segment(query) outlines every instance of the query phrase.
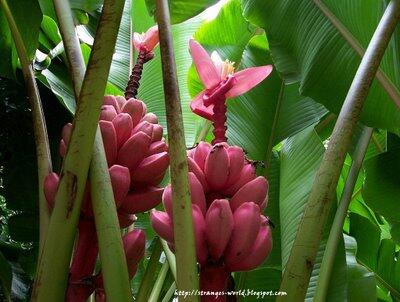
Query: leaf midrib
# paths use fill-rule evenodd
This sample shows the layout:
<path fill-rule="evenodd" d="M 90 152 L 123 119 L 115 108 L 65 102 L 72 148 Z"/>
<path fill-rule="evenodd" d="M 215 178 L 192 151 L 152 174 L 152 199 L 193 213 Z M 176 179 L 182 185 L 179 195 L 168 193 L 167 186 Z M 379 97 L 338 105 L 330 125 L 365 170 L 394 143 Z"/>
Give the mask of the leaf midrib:
<path fill-rule="evenodd" d="M 344 25 L 332 12 L 321 0 L 313 0 L 314 3 L 338 31 L 349 45 L 353 48 L 358 55 L 362 58 L 366 50 L 361 46 L 359 42 Z M 393 101 L 400 107 L 400 93 L 398 89 L 384 72 L 379 68 L 376 74 L 376 78 L 383 88 L 388 94 Z"/>

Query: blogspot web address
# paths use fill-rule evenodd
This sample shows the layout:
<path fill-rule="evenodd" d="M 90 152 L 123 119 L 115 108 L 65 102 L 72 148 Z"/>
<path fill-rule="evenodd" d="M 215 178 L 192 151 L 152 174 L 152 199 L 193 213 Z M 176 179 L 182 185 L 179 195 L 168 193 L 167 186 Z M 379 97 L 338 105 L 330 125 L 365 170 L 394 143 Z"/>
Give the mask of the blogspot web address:
<path fill-rule="evenodd" d="M 218 297 L 223 295 L 228 296 L 256 297 L 258 299 L 263 299 L 269 296 L 286 296 L 288 293 L 281 291 L 259 291 L 248 289 L 241 289 L 243 290 L 231 291 L 204 291 L 198 290 L 186 291 L 182 291 L 176 290 L 175 293 L 176 296 L 183 297 L 184 299 L 190 296 L 214 296 L 216 300 Z"/>

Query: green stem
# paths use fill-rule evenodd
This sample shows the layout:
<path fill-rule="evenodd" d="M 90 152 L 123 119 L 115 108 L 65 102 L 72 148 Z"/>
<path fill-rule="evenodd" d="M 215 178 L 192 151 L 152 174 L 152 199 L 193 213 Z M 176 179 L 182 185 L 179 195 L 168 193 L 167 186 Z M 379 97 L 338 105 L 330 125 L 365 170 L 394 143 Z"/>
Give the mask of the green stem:
<path fill-rule="evenodd" d="M 162 250 L 162 246 L 159 237 L 155 237 L 155 242 L 151 256 L 148 263 L 144 274 L 141 280 L 141 282 L 136 299 L 139 302 L 146 302 L 148 298 L 156 272 Z"/>
<path fill-rule="evenodd" d="M 152 302 L 157 302 L 161 292 L 165 279 L 169 269 L 169 265 L 167 260 L 163 264 L 153 288 L 149 298 L 147 301 Z"/>
<path fill-rule="evenodd" d="M 373 132 L 372 128 L 366 127 L 361 136 L 355 153 L 354 154 L 352 164 L 342 193 L 341 198 L 330 232 L 322 262 L 317 285 L 314 301 L 325 301 L 331 275 L 338 245 L 343 233 L 343 226 L 347 213 L 357 179 Z"/>
<path fill-rule="evenodd" d="M 91 191 L 92 203 L 99 246 L 100 258 L 105 289 L 107 300 L 112 301 L 131 301 L 131 294 L 129 278 L 126 260 L 122 242 L 115 202 L 106 160 L 104 148 L 102 144 L 97 144 L 94 147 L 90 171 Z M 102 142 L 100 129 L 98 128 L 96 135 L 96 142 Z"/>
<path fill-rule="evenodd" d="M 107 162 L 105 156 L 103 143 L 99 126 L 97 129 L 90 168 L 90 178 L 92 191 L 92 202 L 95 218 L 96 227 L 99 244 L 99 249 L 106 295 L 111 300 L 125 301 L 131 297 L 128 272 L 126 262 L 115 204 L 114 197 L 109 175 Z M 70 69 L 72 81 L 76 98 L 78 98 L 81 88 L 85 72 L 85 65 L 76 31 L 70 6 L 68 2 L 60 0 L 53 0 L 58 19 Z"/>
<path fill-rule="evenodd" d="M 173 202 L 173 215 L 175 248 L 177 271 L 177 289 L 184 291 L 198 290 L 199 286 L 197 270 L 195 244 L 192 219 L 191 201 L 188 180 L 188 170 L 182 113 L 177 77 L 173 46 L 168 1 L 166 0 L 157 0 L 156 13 L 156 17 L 158 24 L 163 75 L 163 79 L 169 140 L 170 167 L 171 181 L 173 192 L 172 196 Z M 188 301 L 198 301 L 198 297 L 192 296 L 185 299 Z"/>
<path fill-rule="evenodd" d="M 46 124 L 41 102 L 40 96 L 32 66 L 27 53 L 22 37 L 6 0 L 0 0 L 0 6 L 3 10 L 10 28 L 16 48 L 18 56 L 20 60 L 27 91 L 28 98 L 32 112 L 32 118 L 36 147 L 38 171 L 38 177 L 39 213 L 40 225 L 39 234 L 39 253 L 42 250 L 46 234 L 49 221 L 49 212 L 43 189 L 44 178 L 52 171 L 52 164 Z"/>
<path fill-rule="evenodd" d="M 330 10 L 321 0 L 313 0 L 314 3 L 321 11 L 338 31 L 346 41 L 357 53 L 360 57 L 364 56 L 365 52 L 364 48 L 360 44 L 359 42 L 352 34 Z M 400 94 L 398 89 L 383 71 L 379 67 L 376 73 L 376 77 L 378 81 L 384 89 L 396 104 L 400 107 Z"/>
<path fill-rule="evenodd" d="M 83 194 L 85 189 L 97 126 L 113 53 L 124 4 L 124 0 L 105 0 L 87 70 L 82 87 L 69 145 L 60 176 L 60 182 L 55 201 L 55 206 L 51 217 L 44 247 L 39 259 L 39 265 L 35 284 L 32 295 L 32 301 L 63 301 L 67 284 L 69 264 L 79 217 Z"/>
<path fill-rule="evenodd" d="M 166 256 L 167 260 L 169 264 L 170 269 L 173 275 L 175 280 L 177 280 L 176 267 L 176 260 L 175 256 L 169 248 L 167 243 L 165 240 L 161 239 L 160 239 L 163 249 L 164 252 Z"/>
<path fill-rule="evenodd" d="M 168 290 L 165 295 L 162 301 L 163 302 L 167 302 L 171 301 L 171 297 L 172 298 L 174 294 L 176 289 L 176 285 L 175 282 L 173 282 Z"/>
<path fill-rule="evenodd" d="M 283 277 L 280 290 L 290 294 L 284 297 L 277 297 L 277 301 L 282 301 L 288 299 L 292 301 L 303 301 L 305 296 L 324 227 L 327 219 L 347 150 L 352 138 L 355 127 L 361 113 L 364 102 L 386 48 L 400 16 L 400 0 L 392 0 L 388 6 L 372 38 L 359 67 L 346 97 L 331 137 L 329 144 L 315 178 L 308 200 Z"/>

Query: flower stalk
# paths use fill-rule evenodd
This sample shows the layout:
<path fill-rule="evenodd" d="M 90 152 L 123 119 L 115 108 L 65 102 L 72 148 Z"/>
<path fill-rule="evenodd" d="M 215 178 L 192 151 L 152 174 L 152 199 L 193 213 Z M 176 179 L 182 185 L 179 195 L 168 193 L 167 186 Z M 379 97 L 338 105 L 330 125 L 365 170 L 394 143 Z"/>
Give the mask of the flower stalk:
<path fill-rule="evenodd" d="M 177 79 L 177 74 L 172 39 L 168 0 L 157 0 L 156 13 L 156 17 L 159 28 L 159 35 L 162 65 L 167 121 L 167 127 L 169 136 L 170 170 L 172 187 L 174 188 L 172 197 L 173 203 L 173 215 L 175 246 L 176 251 L 177 281 L 176 280 L 178 290 L 188 291 L 197 290 L 199 287 L 197 271 L 195 244 L 192 217 L 191 197 L 190 196 L 188 174 L 188 167 L 186 155 L 186 147 L 179 91 Z M 192 296 L 185 299 L 188 301 L 198 301 L 198 297 Z"/>
<path fill-rule="evenodd" d="M 114 1 L 105 0 L 88 66 L 82 86 L 68 150 L 63 163 L 59 187 L 55 200 L 54 210 L 51 217 L 43 251 L 40 255 L 37 276 L 32 296 L 32 301 L 63 301 L 68 278 L 69 263 L 74 241 L 84 192 L 93 149 L 93 145 L 105 89 L 124 4 L 123 0 Z"/>
<path fill-rule="evenodd" d="M 337 250 L 338 245 L 343 233 L 343 226 L 347 213 L 348 208 L 351 201 L 354 189 L 358 176 L 360 170 L 373 132 L 373 128 L 366 127 L 361 135 L 352 163 L 341 197 L 330 232 L 326 246 L 320 270 L 314 301 L 325 301 L 330 279 Z"/>
<path fill-rule="evenodd" d="M 22 71 L 26 86 L 29 104 L 32 111 L 32 117 L 36 148 L 38 171 L 38 179 L 39 211 L 40 226 L 39 233 L 39 254 L 43 247 L 49 221 L 49 214 L 46 201 L 43 190 L 44 180 L 47 175 L 52 171 L 52 164 L 48 138 L 46 124 L 39 93 L 34 74 L 32 65 L 30 61 L 22 38 L 17 25 L 15 21 L 8 5 L 7 0 L 0 0 L 0 5 L 6 17 L 16 48 L 17 53 L 21 63 Z"/>
<path fill-rule="evenodd" d="M 342 167 L 356 124 L 359 119 L 364 102 L 368 94 L 369 89 L 375 76 L 386 48 L 400 17 L 400 0 L 391 0 L 371 40 L 354 78 L 343 105 L 331 137 L 329 144 L 315 178 L 308 200 L 283 277 L 280 290 L 291 294 L 285 298 L 279 296 L 276 301 L 284 301 L 288 299 L 292 301 L 303 301 L 305 296 L 322 234 L 331 206 Z"/>

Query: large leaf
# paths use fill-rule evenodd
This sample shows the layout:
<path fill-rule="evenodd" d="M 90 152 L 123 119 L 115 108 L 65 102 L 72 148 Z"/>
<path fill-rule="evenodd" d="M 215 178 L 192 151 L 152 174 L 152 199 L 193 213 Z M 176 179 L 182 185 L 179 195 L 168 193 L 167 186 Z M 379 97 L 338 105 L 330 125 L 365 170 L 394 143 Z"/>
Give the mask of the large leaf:
<path fill-rule="evenodd" d="M 364 267 L 356 262 L 356 256 L 357 244 L 355 239 L 347 235 L 344 235 L 345 244 L 346 252 L 347 272 L 348 280 L 348 286 L 351 290 L 348 291 L 348 302 L 356 302 L 360 301 L 367 302 L 373 302 L 377 301 L 376 292 L 376 283 L 374 274 L 369 271 Z"/>
<path fill-rule="evenodd" d="M 12 1 L 8 0 L 6 2 L 10 9 L 13 18 L 17 26 L 25 47 L 27 54 L 30 59 L 33 59 L 38 43 L 39 30 L 42 19 L 42 15 L 39 4 L 36 0 L 26 0 Z M 17 56 L 13 39 L 10 33 L 9 27 L 2 10 L 0 8 L 0 52 L 2 56 L 2 60 L 0 70 L 0 75 L 10 77 L 8 78 L 13 78 L 17 64 Z"/>
<path fill-rule="evenodd" d="M 360 62 L 360 56 L 346 41 L 338 30 L 320 9 L 316 3 L 321 1 L 298 0 L 300 1 L 280 0 L 265 1 L 261 0 L 244 0 L 243 4 L 246 15 L 250 20 L 266 29 L 271 51 L 278 70 L 283 73 L 287 81 L 300 81 L 300 91 L 302 95 L 308 96 L 323 104 L 334 113 L 338 113 Z M 383 12 L 385 0 L 371 1 L 358 0 L 346 1 L 326 0 L 321 4 L 327 7 L 327 12 L 337 18 L 342 27 L 354 36 L 356 44 L 366 47 Z M 368 97 L 362 115 L 362 120 L 366 125 L 387 129 L 399 134 L 400 116 L 400 111 L 379 83 L 375 79 Z M 400 82 L 397 70 L 398 64 L 398 32 L 394 40 L 389 46 L 381 65 L 381 69 L 388 79 L 388 84 L 398 93 Z"/>
<path fill-rule="evenodd" d="M 370 159 L 364 163 L 366 178 L 362 193 L 365 201 L 373 210 L 384 216 L 389 220 L 395 222 L 400 222 L 400 180 L 399 176 L 400 170 L 400 161 L 399 154 L 400 148 L 395 148 Z"/>
<path fill-rule="evenodd" d="M 371 271 L 375 273 L 379 284 L 389 290 L 392 296 L 399 300 L 400 298 L 400 263 L 396 256 L 396 245 L 391 239 L 381 239 L 381 230 L 367 219 L 357 214 L 350 214 L 350 235 L 356 239 L 358 248 L 356 253 L 357 261 L 363 265 Z"/>
<path fill-rule="evenodd" d="M 168 1 L 171 16 L 171 20 L 172 24 L 180 23 L 189 19 L 199 14 L 205 9 L 219 1 L 217 0 L 199 0 L 195 1 L 179 0 Z M 150 14 L 154 15 L 156 8 L 156 0 L 146 0 L 147 8 Z"/>
<path fill-rule="evenodd" d="M 279 199 L 281 231 L 282 265 L 285 268 L 298 228 L 316 172 L 325 150 L 319 138 L 311 126 L 296 135 L 286 140 L 282 147 L 281 154 L 280 193 Z M 344 301 L 347 294 L 346 289 L 346 281 L 345 258 L 343 242 L 341 242 L 336 255 L 334 267 L 327 296 L 328 301 Z M 307 293 L 306 299 L 311 301 L 314 295 L 319 274 L 320 266 L 325 248 L 326 240 L 329 233 L 329 226 L 325 231 L 319 248 Z"/>

